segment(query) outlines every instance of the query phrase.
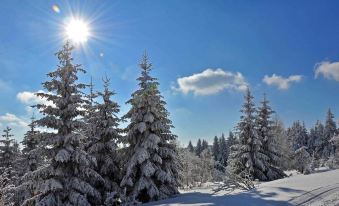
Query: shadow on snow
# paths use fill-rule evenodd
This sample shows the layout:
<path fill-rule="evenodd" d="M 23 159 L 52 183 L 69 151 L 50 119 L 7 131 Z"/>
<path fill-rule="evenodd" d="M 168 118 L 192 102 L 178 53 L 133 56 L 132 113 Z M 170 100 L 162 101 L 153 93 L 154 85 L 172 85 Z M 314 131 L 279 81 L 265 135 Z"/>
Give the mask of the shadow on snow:
<path fill-rule="evenodd" d="M 230 194 L 222 195 L 199 192 L 193 192 L 181 194 L 175 197 L 168 199 L 160 201 L 144 204 L 148 206 L 159 205 L 165 206 L 168 205 L 179 205 L 214 206 L 230 206 L 234 205 L 241 206 L 289 206 L 293 205 L 286 201 L 272 200 L 275 196 L 279 195 L 276 192 L 262 193 L 256 190 L 251 190 L 253 191 L 242 192 L 234 194 Z M 303 192 L 300 190 L 296 190 L 288 188 L 278 187 L 277 189 L 286 192 Z"/>

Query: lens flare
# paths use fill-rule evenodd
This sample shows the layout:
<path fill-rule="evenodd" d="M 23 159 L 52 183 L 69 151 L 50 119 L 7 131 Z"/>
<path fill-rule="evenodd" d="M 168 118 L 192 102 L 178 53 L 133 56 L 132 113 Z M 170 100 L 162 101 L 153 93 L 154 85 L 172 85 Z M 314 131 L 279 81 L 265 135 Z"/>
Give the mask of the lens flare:
<path fill-rule="evenodd" d="M 54 5 L 53 4 L 52 9 L 55 13 L 60 13 L 60 7 L 59 9 L 58 5 Z"/>

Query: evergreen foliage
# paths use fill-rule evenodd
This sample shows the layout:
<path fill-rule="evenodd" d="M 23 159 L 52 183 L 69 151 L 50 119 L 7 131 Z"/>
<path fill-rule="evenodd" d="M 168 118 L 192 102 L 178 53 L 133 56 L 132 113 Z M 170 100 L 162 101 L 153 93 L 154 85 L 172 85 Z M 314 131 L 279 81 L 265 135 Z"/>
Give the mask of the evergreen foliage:
<path fill-rule="evenodd" d="M 120 139 L 120 130 L 118 127 L 120 120 L 117 115 L 119 111 L 119 105 L 115 102 L 111 100 L 111 96 L 116 94 L 109 89 L 109 80 L 107 77 L 103 79 L 104 85 L 104 91 L 97 94 L 98 97 L 102 98 L 102 103 L 93 103 L 92 106 L 93 110 L 87 122 L 91 127 L 92 131 L 88 130 L 88 134 L 93 134 L 89 138 L 87 145 L 86 144 L 87 151 L 90 155 L 96 158 L 97 164 L 95 168 L 96 172 L 100 174 L 105 181 L 96 185 L 97 190 L 101 192 L 105 205 L 110 205 L 117 204 L 120 190 L 119 184 L 120 182 L 120 173 L 119 162 L 117 151 L 117 144 Z"/>
<path fill-rule="evenodd" d="M 219 140 L 217 136 L 215 136 L 214 139 L 212 149 L 212 153 L 215 161 L 219 160 L 220 158 L 220 151 Z"/>
<path fill-rule="evenodd" d="M 251 179 L 268 180 L 268 179 L 265 173 L 268 169 L 266 163 L 270 158 L 263 152 L 262 147 L 262 143 L 256 129 L 255 118 L 256 110 L 254 106 L 253 100 L 253 96 L 248 88 L 244 97 L 245 101 L 241 110 L 242 114 L 240 121 L 237 126 L 238 133 L 239 139 L 239 143 L 233 146 L 232 145 L 232 150 L 231 157 L 229 162 L 232 172 L 241 176 L 244 177 L 249 175 Z"/>
<path fill-rule="evenodd" d="M 55 54 L 60 62 L 56 70 L 48 74 L 50 80 L 43 83 L 43 87 L 50 93 L 38 93 L 37 95 L 51 101 L 53 105 L 38 104 L 37 107 L 44 116 L 36 122 L 40 126 L 55 130 L 55 132 L 46 132 L 41 134 L 44 148 L 51 158 L 48 164 L 42 167 L 37 170 L 27 174 L 24 178 L 27 184 L 31 181 L 35 191 L 33 197 L 25 201 L 22 205 L 47 205 L 51 206 L 66 205 L 83 205 L 81 206 L 99 205 L 102 199 L 100 193 L 93 186 L 92 182 L 102 182 L 103 178 L 91 168 L 96 164 L 95 158 L 87 154 L 84 150 L 81 144 L 83 136 L 78 132 L 85 124 L 79 119 L 84 116 L 84 112 L 81 108 L 84 103 L 81 90 L 85 88 L 85 84 L 77 83 L 79 72 L 85 72 L 80 65 L 74 65 L 72 62 L 71 52 L 73 48 L 68 41 L 60 51 Z"/>
<path fill-rule="evenodd" d="M 192 153 L 194 153 L 194 148 L 191 141 L 189 141 L 189 143 L 187 147 L 188 151 Z"/>
<path fill-rule="evenodd" d="M 176 147 L 174 143 L 176 136 L 171 133 L 172 123 L 168 118 L 169 114 L 165 108 L 165 102 L 158 89 L 159 84 L 156 79 L 150 76 L 150 73 L 152 65 L 148 62 L 148 57 L 144 55 L 140 64 L 141 72 L 141 76 L 137 79 L 139 82 L 139 89 L 132 94 L 132 98 L 127 102 L 133 106 L 123 118 L 129 119 L 130 123 L 126 129 L 127 134 L 126 138 L 126 142 L 129 146 L 126 153 L 126 159 L 128 160 L 125 165 L 124 176 L 122 180 L 121 185 L 125 190 L 126 201 L 131 203 L 136 202 L 147 202 L 166 198 L 170 196 L 178 193 L 178 167 L 179 167 Z"/>
<path fill-rule="evenodd" d="M 275 134 L 273 132 L 273 122 L 271 116 L 274 112 L 269 105 L 269 101 L 267 99 L 265 94 L 261 102 L 261 106 L 258 108 L 256 120 L 256 127 L 258 136 L 261 143 L 261 149 L 260 149 L 265 156 L 261 162 L 264 163 L 266 180 L 273 180 L 285 177 L 285 175 L 278 165 L 281 155 L 275 138 Z"/>

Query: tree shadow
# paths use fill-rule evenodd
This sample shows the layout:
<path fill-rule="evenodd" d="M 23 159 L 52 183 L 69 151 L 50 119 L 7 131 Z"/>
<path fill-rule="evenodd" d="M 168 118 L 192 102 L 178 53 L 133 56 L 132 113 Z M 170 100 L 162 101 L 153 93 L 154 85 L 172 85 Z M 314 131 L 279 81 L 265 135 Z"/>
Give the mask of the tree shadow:
<path fill-rule="evenodd" d="M 256 190 L 251 190 L 253 191 L 242 192 L 235 194 L 222 195 L 206 193 L 202 192 L 193 192 L 181 194 L 175 197 L 168 199 L 160 201 L 149 203 L 144 205 L 150 206 L 161 205 L 163 206 L 180 204 L 185 205 L 208 206 L 227 206 L 231 205 L 242 206 L 289 206 L 293 205 L 285 201 L 272 200 L 268 198 L 273 198 L 278 195 L 276 192 L 262 193 Z M 281 190 L 289 191 L 286 188 L 281 188 Z M 267 198 L 269 199 L 262 199 Z"/>
<path fill-rule="evenodd" d="M 291 192 L 298 193 L 302 193 L 306 191 L 302 190 L 301 190 L 289 188 L 281 187 L 274 187 L 275 189 L 285 192 L 289 193 Z"/>

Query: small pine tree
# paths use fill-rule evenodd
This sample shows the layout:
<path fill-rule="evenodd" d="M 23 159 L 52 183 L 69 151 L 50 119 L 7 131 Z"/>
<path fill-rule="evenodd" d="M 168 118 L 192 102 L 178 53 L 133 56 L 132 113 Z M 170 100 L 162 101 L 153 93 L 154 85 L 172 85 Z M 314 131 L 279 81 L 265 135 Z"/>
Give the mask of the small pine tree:
<path fill-rule="evenodd" d="M 80 90 L 85 88 L 84 84 L 77 83 L 78 77 L 78 72 L 85 72 L 80 65 L 74 65 L 72 62 L 71 52 L 73 48 L 68 41 L 60 51 L 56 53 L 59 60 L 59 64 L 56 70 L 47 75 L 52 79 L 43 83 L 44 88 L 50 93 L 38 93 L 37 95 L 51 101 L 55 105 L 48 105 L 40 104 L 36 106 L 44 116 L 36 122 L 40 126 L 56 130 L 56 132 L 46 132 L 41 135 L 46 151 L 52 157 L 46 166 L 42 167 L 37 170 L 26 175 L 24 179 L 27 181 L 33 181 L 35 192 L 33 197 L 25 201 L 23 205 L 31 205 L 29 204 L 54 206 L 61 205 L 97 205 L 101 204 L 101 195 L 93 186 L 95 182 L 102 182 L 103 178 L 91 168 L 96 164 L 95 159 L 87 154 L 83 149 L 81 144 L 83 137 L 78 131 L 85 125 L 80 119 L 85 114 L 81 107 L 84 103 L 84 101 Z"/>
<path fill-rule="evenodd" d="M 18 176 L 14 163 L 18 157 L 19 153 L 18 152 L 18 145 L 14 138 L 12 137 L 14 136 L 11 132 L 12 129 L 10 127 L 6 127 L 3 131 L 5 133 L 1 136 L 4 138 L 0 140 L 0 175 L 4 177 L 3 178 L 6 183 L 6 185 L 11 184 L 16 184 L 18 180 Z"/>
<path fill-rule="evenodd" d="M 127 131 L 126 142 L 129 146 L 126 153 L 126 159 L 128 160 L 125 164 L 125 174 L 120 185 L 126 192 L 126 202 L 148 202 L 166 198 L 170 196 L 178 193 L 179 164 L 177 154 L 175 141 L 177 137 L 171 133 L 172 123 L 168 118 L 169 114 L 165 107 L 166 103 L 163 99 L 158 88 L 159 83 L 150 74 L 152 65 L 148 61 L 148 57 L 144 55 L 140 65 L 141 71 L 141 75 L 138 79 L 140 88 L 132 94 L 132 98 L 128 101 L 132 106 L 123 119 L 130 119 L 130 124 L 127 126 L 126 133 Z"/>
<path fill-rule="evenodd" d="M 188 151 L 192 153 L 194 153 L 194 148 L 191 141 L 189 141 L 189 143 L 187 147 Z"/>
<path fill-rule="evenodd" d="M 0 200 L 3 201 L 4 205 L 8 205 L 12 204 L 11 200 L 13 199 L 14 193 L 12 189 L 19 183 L 19 176 L 18 171 L 19 169 L 16 164 L 19 156 L 19 151 L 17 142 L 13 138 L 14 134 L 11 134 L 11 128 L 7 127 L 3 130 L 4 134 L 1 136 L 5 139 L 0 139 L 0 183 L 1 181 L 0 190 Z"/>
<path fill-rule="evenodd" d="M 212 153 L 215 161 L 218 161 L 220 158 L 220 151 L 219 140 L 217 136 L 215 136 L 214 139 L 212 149 Z"/>
<path fill-rule="evenodd" d="M 197 144 L 195 150 L 195 154 L 198 156 L 200 156 L 200 154 L 202 151 L 202 144 L 201 139 L 198 139 Z"/>
<path fill-rule="evenodd" d="M 41 164 L 42 163 L 42 159 L 38 152 L 37 151 L 39 145 L 39 141 L 38 139 L 40 132 L 36 130 L 36 124 L 34 116 L 32 116 L 31 121 L 30 125 L 29 123 L 30 130 L 26 132 L 26 133 L 22 142 L 21 142 L 23 146 L 22 153 L 23 158 L 19 161 L 21 162 L 25 165 L 24 168 L 24 173 L 31 171 L 35 171 Z"/>

